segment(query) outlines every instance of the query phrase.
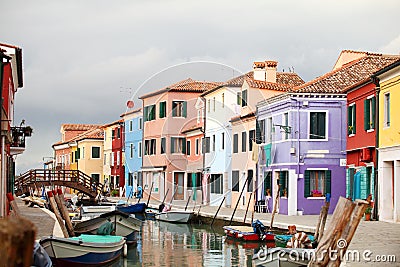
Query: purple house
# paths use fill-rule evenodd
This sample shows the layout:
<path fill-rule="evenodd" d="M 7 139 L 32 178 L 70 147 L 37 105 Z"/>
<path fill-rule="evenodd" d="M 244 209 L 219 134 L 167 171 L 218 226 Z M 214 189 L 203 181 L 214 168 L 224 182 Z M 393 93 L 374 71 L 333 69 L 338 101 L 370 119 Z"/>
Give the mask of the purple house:
<path fill-rule="evenodd" d="M 258 159 L 258 182 L 257 200 L 268 206 L 269 211 L 273 210 L 274 200 L 279 187 L 279 199 L 277 208 L 280 214 L 292 215 L 309 214 L 319 214 L 327 193 L 331 194 L 331 203 L 329 212 L 332 213 L 340 196 L 345 196 L 346 191 L 346 94 L 339 94 L 334 90 L 330 91 L 317 89 L 318 82 L 312 81 L 297 88 L 296 93 L 285 93 L 260 102 L 257 106 L 257 138 L 261 140 L 260 148 L 263 152 Z"/>

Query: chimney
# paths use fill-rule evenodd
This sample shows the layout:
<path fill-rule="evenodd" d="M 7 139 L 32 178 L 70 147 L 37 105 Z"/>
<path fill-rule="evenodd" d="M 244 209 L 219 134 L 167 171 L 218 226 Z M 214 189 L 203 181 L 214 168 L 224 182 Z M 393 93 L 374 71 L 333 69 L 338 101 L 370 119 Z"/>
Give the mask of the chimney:
<path fill-rule="evenodd" d="M 265 61 L 265 65 L 266 79 L 267 82 L 276 83 L 276 78 L 277 66 L 278 62 L 276 61 Z"/>
<path fill-rule="evenodd" d="M 254 62 L 253 65 L 253 74 L 254 80 L 263 81 L 267 80 L 266 79 L 265 64 L 265 62 Z"/>

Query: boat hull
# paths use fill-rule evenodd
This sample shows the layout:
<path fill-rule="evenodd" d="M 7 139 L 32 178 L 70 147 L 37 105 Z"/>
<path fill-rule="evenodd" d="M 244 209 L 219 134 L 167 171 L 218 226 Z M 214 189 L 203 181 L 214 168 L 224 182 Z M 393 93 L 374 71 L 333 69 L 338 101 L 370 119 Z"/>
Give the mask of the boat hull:
<path fill-rule="evenodd" d="M 255 233 L 252 227 L 246 226 L 224 226 L 224 231 L 228 237 L 243 241 L 250 241 L 267 242 L 274 241 L 274 234 L 270 233 L 266 233 L 264 237 L 262 239 L 259 234 Z"/>
<path fill-rule="evenodd" d="M 170 222 L 175 223 L 188 223 L 190 220 L 193 214 L 193 212 L 189 211 L 168 211 L 166 212 L 162 212 L 158 214 L 155 214 L 155 219 L 162 221 Z"/>
<path fill-rule="evenodd" d="M 126 206 L 117 206 L 116 209 L 122 212 L 131 214 L 138 213 L 144 213 L 147 206 L 146 203 L 137 203 L 135 204 L 134 204 Z"/>
<path fill-rule="evenodd" d="M 51 259 L 54 265 L 58 266 L 104 266 L 104 265 L 112 262 L 121 256 L 125 243 L 125 239 L 117 236 L 113 236 L 115 242 L 89 242 L 81 241 L 77 238 L 62 238 L 50 237 L 41 239 L 40 243 Z M 108 239 L 109 235 L 103 238 Z"/>

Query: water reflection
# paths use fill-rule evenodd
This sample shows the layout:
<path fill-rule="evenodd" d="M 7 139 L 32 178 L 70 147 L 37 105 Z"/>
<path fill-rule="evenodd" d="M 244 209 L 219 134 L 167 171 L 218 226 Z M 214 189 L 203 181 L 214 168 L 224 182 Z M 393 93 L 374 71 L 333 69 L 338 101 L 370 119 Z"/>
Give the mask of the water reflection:
<path fill-rule="evenodd" d="M 113 266 L 199 266 L 252 266 L 252 255 L 257 252 L 262 244 L 258 243 L 242 243 L 225 237 L 221 227 L 212 228 L 208 226 L 199 225 L 174 224 L 163 222 L 146 220 L 143 224 L 142 230 L 138 236 L 138 241 L 136 246 L 129 246 L 127 257 L 114 264 Z"/>

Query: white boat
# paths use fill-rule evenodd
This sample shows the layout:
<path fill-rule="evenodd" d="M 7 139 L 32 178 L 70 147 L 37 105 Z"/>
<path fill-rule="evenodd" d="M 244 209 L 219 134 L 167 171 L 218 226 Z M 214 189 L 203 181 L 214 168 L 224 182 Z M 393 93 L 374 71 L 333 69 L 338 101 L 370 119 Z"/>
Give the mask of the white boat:
<path fill-rule="evenodd" d="M 292 267 L 307 266 L 310 260 L 314 257 L 315 251 L 314 249 L 287 248 L 280 248 L 268 248 L 262 249 L 257 253 L 254 254 L 253 259 L 254 266 L 261 267 Z"/>
<path fill-rule="evenodd" d="M 111 236 L 89 235 L 82 235 L 78 237 L 67 238 L 49 237 L 42 238 L 39 242 L 51 259 L 54 265 L 58 267 L 71 266 L 104 266 L 118 259 L 123 251 L 125 243 L 125 239 L 120 236 Z"/>
<path fill-rule="evenodd" d="M 191 218 L 193 214 L 193 211 L 189 211 L 169 210 L 171 211 L 160 212 L 162 213 L 155 214 L 155 219 L 162 221 L 170 222 L 175 223 L 188 223 Z"/>

